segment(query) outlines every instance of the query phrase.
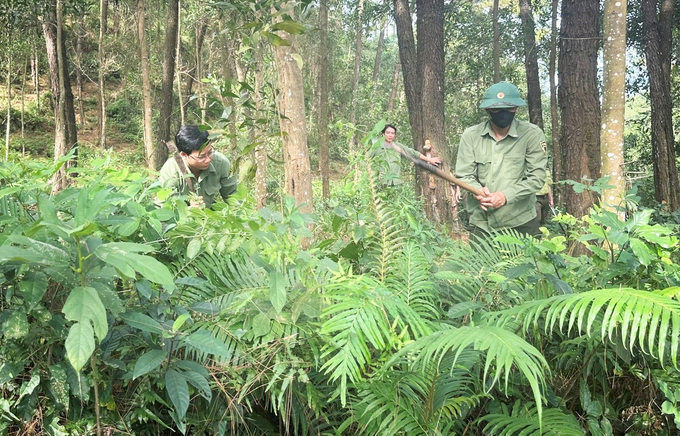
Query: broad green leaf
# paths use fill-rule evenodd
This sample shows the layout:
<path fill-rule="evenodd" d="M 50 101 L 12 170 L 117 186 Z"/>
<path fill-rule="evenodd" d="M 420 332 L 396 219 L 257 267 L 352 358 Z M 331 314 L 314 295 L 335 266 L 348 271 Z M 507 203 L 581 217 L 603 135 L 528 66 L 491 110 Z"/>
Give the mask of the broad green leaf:
<path fill-rule="evenodd" d="M 270 332 L 270 320 L 264 313 L 260 313 L 253 318 L 252 326 L 253 334 L 256 338 L 257 337 L 263 336 Z"/>
<path fill-rule="evenodd" d="M 134 219 L 129 219 L 126 223 L 119 225 L 116 230 L 116 234 L 126 237 L 132 235 L 139 228 L 140 222 L 140 218 L 132 218 Z"/>
<path fill-rule="evenodd" d="M 175 288 L 172 275 L 166 266 L 151 256 L 141 255 L 130 253 L 127 256 L 132 267 L 144 277 L 153 282 L 161 284 L 168 290 L 172 290 Z"/>
<path fill-rule="evenodd" d="M 276 271 L 272 271 L 269 275 L 270 291 L 270 300 L 273 306 L 277 313 L 281 313 L 282 310 L 286 303 L 286 293 L 285 278 L 280 272 Z"/>
<path fill-rule="evenodd" d="M 290 44 L 287 40 L 275 34 L 270 32 L 262 31 L 262 34 L 275 46 L 289 46 Z"/>
<path fill-rule="evenodd" d="M 175 332 L 179 331 L 185 322 L 189 319 L 190 319 L 190 314 L 188 313 L 184 313 L 177 318 L 173 324 L 172 329 Z"/>
<path fill-rule="evenodd" d="M 79 372 L 88 361 L 95 349 L 94 332 L 89 322 L 77 322 L 70 328 L 69 333 L 65 342 L 66 353 L 69 361 L 75 370 Z"/>
<path fill-rule="evenodd" d="M 19 310 L 14 310 L 1 326 L 4 337 L 9 340 L 16 340 L 25 337 L 29 331 L 29 325 L 26 314 Z"/>
<path fill-rule="evenodd" d="M 168 352 L 164 350 L 151 350 L 146 353 L 139 358 L 135 364 L 133 372 L 133 379 L 148 373 L 154 370 L 159 367 L 168 355 Z"/>
<path fill-rule="evenodd" d="M 98 225 L 93 222 L 86 222 L 68 231 L 68 235 L 80 237 L 91 235 L 98 229 Z"/>
<path fill-rule="evenodd" d="M 163 329 L 161 325 L 156 321 L 147 315 L 141 313 L 135 312 L 127 312 L 122 314 L 121 315 L 121 319 L 127 324 L 132 327 L 140 330 L 146 332 L 158 334 L 162 333 Z"/>
<path fill-rule="evenodd" d="M 183 420 L 186 414 L 187 408 L 188 410 L 190 400 L 187 382 L 185 378 L 180 373 L 175 370 L 169 369 L 165 376 L 166 390 L 171 401 L 175 409 L 176 414 L 180 420 Z"/>
<path fill-rule="evenodd" d="M 200 330 L 183 339 L 184 343 L 204 353 L 218 356 L 227 357 L 232 353 L 227 346 L 220 340 L 214 337 L 207 331 L 203 330 Z"/>
<path fill-rule="evenodd" d="M 49 368 L 50 377 L 49 382 L 49 389 L 56 401 L 67 409 L 69 408 L 69 388 L 67 382 L 67 377 L 66 372 L 61 363 L 60 364 L 52 365 Z"/>
<path fill-rule="evenodd" d="M 24 277 L 19 286 L 22 295 L 23 295 L 26 307 L 29 312 L 37 306 L 41 301 L 47 289 L 48 283 L 47 276 L 41 272 L 28 272 Z"/>
<path fill-rule="evenodd" d="M 630 244 L 631 248 L 635 254 L 642 265 L 649 266 L 653 260 L 657 257 L 655 250 L 653 250 L 643 241 L 637 238 L 631 237 L 630 240 Z"/>
<path fill-rule="evenodd" d="M 296 21 L 288 20 L 283 20 L 285 21 L 278 22 L 272 26 L 272 30 L 275 31 L 282 30 L 289 33 L 289 34 L 296 35 L 303 33 L 305 29 L 304 25 Z"/>
<path fill-rule="evenodd" d="M 122 254 L 126 254 L 131 252 L 138 253 L 146 253 L 154 251 L 154 248 L 148 245 L 128 242 L 112 242 L 99 246 L 97 250 L 100 250 L 108 252 L 113 252 Z"/>
<path fill-rule="evenodd" d="M 20 393 L 19 391 L 19 396 L 16 401 L 17 405 L 21 400 L 21 399 L 27 395 L 31 395 L 35 389 L 40 383 L 41 378 L 39 374 L 34 370 L 31 375 L 30 380 L 21 384 Z"/>
<path fill-rule="evenodd" d="M 79 287 L 72 290 L 67 299 L 62 310 L 66 318 L 71 321 L 77 321 L 86 323 L 91 320 L 93 324 L 96 334 L 100 341 L 104 339 L 108 331 L 108 325 L 105 308 L 101 301 L 97 292 L 94 288 L 88 287 Z"/>
<path fill-rule="evenodd" d="M 116 268 L 123 276 L 131 279 L 135 278 L 135 270 L 129 263 L 125 253 L 121 252 L 112 252 L 107 249 L 102 249 L 103 246 L 99 246 L 94 253 L 98 258 Z"/>
<path fill-rule="evenodd" d="M 199 254 L 201 247 L 202 242 L 200 238 L 195 238 L 191 240 L 187 246 L 187 256 L 190 260 L 194 258 Z"/>
<path fill-rule="evenodd" d="M 187 381 L 199 391 L 200 395 L 208 401 L 210 401 L 212 397 L 212 392 L 207 378 L 203 375 L 197 372 L 193 371 L 187 371 L 182 374 Z"/>

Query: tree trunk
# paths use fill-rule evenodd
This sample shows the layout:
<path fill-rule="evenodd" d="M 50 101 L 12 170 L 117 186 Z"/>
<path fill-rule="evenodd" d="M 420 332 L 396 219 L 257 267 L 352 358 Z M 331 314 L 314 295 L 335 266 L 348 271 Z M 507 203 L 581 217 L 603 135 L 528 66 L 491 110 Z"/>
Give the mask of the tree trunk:
<path fill-rule="evenodd" d="M 419 75 L 422 81 L 421 85 L 423 136 L 423 142 L 414 143 L 414 148 L 422 153 L 425 141 L 429 139 L 433 149 L 432 153 L 446 163 L 450 161 L 445 133 L 444 106 L 444 75 L 445 67 L 444 44 L 444 0 L 417 0 L 417 21 L 418 43 L 417 47 Z M 432 185 L 427 173 L 423 171 L 417 171 L 420 190 L 424 198 L 426 214 L 431 221 L 439 223 L 451 222 L 454 204 L 448 182 L 437 178 Z"/>
<path fill-rule="evenodd" d="M 106 124 L 107 120 L 106 111 L 105 87 L 106 57 L 104 39 L 107 29 L 108 0 L 100 0 L 100 24 L 99 29 L 98 52 L 99 63 L 98 78 L 99 89 L 98 96 L 98 121 L 99 147 L 105 149 L 107 145 L 106 142 Z"/>
<path fill-rule="evenodd" d="M 7 74 L 6 78 L 7 96 L 6 128 L 5 149 L 5 161 L 6 163 L 9 159 L 10 126 L 11 120 L 11 103 L 12 99 L 11 88 L 11 54 L 10 50 L 7 50 Z M 11 39 L 7 42 L 11 43 Z"/>
<path fill-rule="evenodd" d="M 563 172 L 562 151 L 559 139 L 559 133 L 560 129 L 559 124 L 556 77 L 557 37 L 557 23 L 559 0 L 552 0 L 551 40 L 549 67 L 550 95 L 551 119 L 551 133 L 553 153 L 553 181 L 554 183 L 563 179 Z M 556 184 L 553 196 L 559 199 L 562 190 L 561 185 Z"/>
<path fill-rule="evenodd" d="M 527 80 L 527 86 L 528 90 L 527 95 L 530 122 L 537 125 L 543 130 L 543 121 L 540 82 L 535 35 L 535 30 L 534 19 L 530 0 L 520 0 L 520 16 L 522 25 L 524 40 L 525 68 Z"/>
<path fill-rule="evenodd" d="M 75 50 L 76 62 L 76 85 L 78 104 L 78 116 L 81 126 L 85 126 L 86 122 L 84 109 L 83 94 L 83 85 L 82 62 L 82 34 L 85 30 L 83 27 L 83 18 L 82 16 L 78 18 L 75 32 L 76 36 L 76 46 Z"/>
<path fill-rule="evenodd" d="M 178 104 L 180 112 L 180 125 L 185 125 L 185 106 L 183 101 L 182 86 L 182 68 L 181 45 L 182 45 L 181 38 L 181 34 L 182 30 L 181 25 L 181 7 L 178 7 L 178 20 L 175 53 L 176 64 L 175 75 L 177 86 Z"/>
<path fill-rule="evenodd" d="M 31 47 L 31 65 L 32 81 L 36 96 L 36 105 L 38 112 L 40 112 L 41 106 L 40 87 L 39 56 L 37 49 L 37 44 L 32 40 Z"/>
<path fill-rule="evenodd" d="M 151 163 L 157 171 L 164 164 L 168 157 L 168 151 L 165 143 L 171 139 L 172 112 L 174 99 L 173 93 L 175 70 L 175 61 L 177 38 L 177 32 L 179 24 L 179 0 L 169 0 L 167 4 L 168 6 L 168 12 L 164 44 L 164 54 L 163 73 L 161 91 L 161 98 L 158 122 L 158 134 L 156 146 L 153 155 Z"/>
<path fill-rule="evenodd" d="M 493 75 L 493 80 L 495 84 L 501 81 L 500 64 L 500 42 L 499 15 L 499 0 L 493 0 L 493 10 L 492 14 L 493 26 L 493 68 L 494 66 Z"/>
<path fill-rule="evenodd" d="M 360 80 L 361 55 L 362 49 L 363 24 L 362 22 L 364 6 L 364 0 L 359 0 L 357 8 L 356 40 L 353 76 L 353 83 L 350 107 L 350 122 L 354 127 L 356 124 L 356 113 L 357 97 Z M 356 134 L 352 134 L 350 141 L 350 155 L 356 151 Z"/>
<path fill-rule="evenodd" d="M 582 179 L 597 180 L 600 176 L 600 141 L 600 112 L 597 76 L 597 68 L 599 37 L 599 0 L 563 0 L 562 4 L 559 61 L 559 97 L 562 125 L 562 134 L 561 141 L 566 178 L 582 183 L 588 183 Z M 579 194 L 570 188 L 565 190 L 567 211 L 577 217 L 581 217 L 587 213 L 596 200 L 594 192 L 588 189 Z"/>
<path fill-rule="evenodd" d="M 254 150 L 254 158 L 256 167 L 255 178 L 255 193 L 258 209 L 266 207 L 267 197 L 267 167 L 268 161 L 266 147 L 266 141 L 263 137 L 261 127 L 257 123 L 255 139 L 258 143 Z M 262 97 L 260 91 L 264 82 L 264 71 L 265 67 L 262 53 L 262 49 L 257 49 L 255 56 L 256 61 L 255 86 L 254 93 L 258 112 L 263 109 Z"/>
<path fill-rule="evenodd" d="M 318 118 L 317 122 L 319 142 L 319 171 L 322 182 L 322 195 L 324 200 L 330 199 L 329 136 L 329 125 L 328 74 L 329 65 L 328 56 L 328 10 L 326 6 L 326 0 L 321 0 L 319 8 L 319 25 L 320 33 L 318 67 Z"/>
<path fill-rule="evenodd" d="M 401 63 L 398 57 L 395 65 L 390 96 L 389 96 L 387 112 L 390 113 L 394 110 L 394 103 L 397 95 L 399 82 L 400 73 L 401 73 L 400 66 L 401 68 Z"/>
<path fill-rule="evenodd" d="M 202 60 L 201 54 L 208 23 L 204 16 L 196 23 L 195 32 L 195 39 L 194 43 L 195 53 L 195 64 L 187 74 L 184 94 L 186 98 L 184 103 L 186 112 L 188 108 L 193 90 L 193 85 L 197 80 L 200 81 L 200 76 L 197 75 L 201 69 L 200 67 Z"/>
<path fill-rule="evenodd" d="M 387 20 L 384 18 L 381 23 L 380 28 L 378 41 L 377 46 L 373 72 L 373 92 L 375 93 L 377 89 L 381 59 L 384 43 L 385 33 L 385 29 Z"/>
<path fill-rule="evenodd" d="M 625 207 L 624 146 L 625 83 L 626 64 L 625 60 L 626 52 L 626 15 L 627 3 L 616 0 L 604 0 L 603 41 L 603 84 L 601 138 L 602 158 L 602 177 L 609 177 L 609 183 L 613 188 L 603 190 L 602 195 L 602 202 L 604 207 L 618 214 L 622 220 L 625 219 L 625 211 L 617 209 L 617 205 Z"/>
<path fill-rule="evenodd" d="M 680 208 L 680 184 L 676 164 L 672 116 L 672 98 L 670 82 L 670 76 L 672 37 L 672 28 L 674 4 L 674 0 L 661 0 L 658 15 L 656 0 L 642 0 L 642 7 L 644 34 L 646 35 L 645 44 L 645 53 L 650 85 L 651 117 L 651 128 L 655 197 L 658 202 L 666 205 L 672 212 Z"/>
<path fill-rule="evenodd" d="M 150 74 L 148 50 L 145 34 L 145 9 L 144 0 L 137 0 L 137 34 L 140 52 L 140 60 L 142 87 L 143 103 L 143 135 L 145 154 L 149 168 L 156 169 L 154 162 L 154 148 L 152 120 L 152 94 L 150 80 Z"/>
<path fill-rule="evenodd" d="M 286 46 L 275 46 L 274 51 L 278 78 L 280 122 L 284 163 L 285 189 L 288 195 L 292 196 L 302 211 L 310 213 L 313 211 L 311 171 L 306 132 L 302 72 L 296 60 L 299 55 L 297 49 L 296 38 L 292 35 L 288 35 L 287 39 L 290 45 Z M 292 9 L 291 3 L 287 3 L 288 8 Z"/>
<path fill-rule="evenodd" d="M 412 136 L 414 145 L 424 144 L 422 126 L 422 109 L 421 86 L 421 79 L 418 75 L 418 70 L 417 55 L 412 23 L 412 17 L 410 12 L 408 0 L 393 0 L 399 50 L 399 56 L 403 73 L 404 88 L 408 110 Z"/>

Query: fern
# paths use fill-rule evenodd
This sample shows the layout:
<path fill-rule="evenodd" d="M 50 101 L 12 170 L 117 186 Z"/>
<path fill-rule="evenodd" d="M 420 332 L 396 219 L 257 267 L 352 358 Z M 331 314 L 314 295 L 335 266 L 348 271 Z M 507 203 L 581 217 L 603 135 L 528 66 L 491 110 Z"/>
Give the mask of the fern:
<path fill-rule="evenodd" d="M 503 413 L 492 413 L 481 417 L 479 421 L 488 423 L 484 428 L 484 433 L 499 436 L 544 436 L 582 436 L 586 433 L 574 416 L 557 409 L 548 408 L 542 411 L 532 403 L 524 404 L 518 400 L 514 403 L 512 410 L 508 410 L 506 405 L 502 405 Z"/>
<path fill-rule="evenodd" d="M 648 292 L 631 289 L 603 289 L 582 293 L 556 296 L 545 300 L 532 301 L 494 315 L 494 322 L 500 326 L 516 322 L 520 322 L 526 332 L 529 327 L 537 327 L 541 321 L 547 334 L 557 330 L 564 333 L 569 333 L 574 329 L 591 337 L 597 334 L 602 341 L 613 340 L 615 333 L 620 334 L 623 342 L 631 351 L 637 342 L 642 351 L 657 357 L 663 365 L 665 356 L 670 355 L 673 366 L 677 367 L 678 339 L 680 332 L 680 303 L 664 294 L 665 291 Z M 599 334 L 594 332 L 599 329 Z"/>

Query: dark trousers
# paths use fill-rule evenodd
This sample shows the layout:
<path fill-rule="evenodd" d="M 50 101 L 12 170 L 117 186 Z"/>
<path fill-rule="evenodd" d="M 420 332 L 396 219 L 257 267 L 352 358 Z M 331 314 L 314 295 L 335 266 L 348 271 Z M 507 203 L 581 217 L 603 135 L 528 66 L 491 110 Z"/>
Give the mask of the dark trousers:
<path fill-rule="evenodd" d="M 536 195 L 536 201 L 535 205 L 538 219 L 540 225 L 545 225 L 549 218 L 551 213 L 548 195 L 544 193 L 544 195 Z"/>

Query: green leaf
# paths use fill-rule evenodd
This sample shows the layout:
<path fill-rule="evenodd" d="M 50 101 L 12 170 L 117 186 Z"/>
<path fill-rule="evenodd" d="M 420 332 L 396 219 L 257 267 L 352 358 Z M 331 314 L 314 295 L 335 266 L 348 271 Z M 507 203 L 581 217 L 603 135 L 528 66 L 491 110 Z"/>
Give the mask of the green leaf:
<path fill-rule="evenodd" d="M 275 31 L 282 30 L 290 34 L 295 35 L 302 34 L 305 29 L 304 25 L 296 21 L 290 20 L 284 20 L 273 25 L 271 30 Z"/>
<path fill-rule="evenodd" d="M 19 285 L 20 291 L 24 298 L 25 304 L 29 312 L 37 306 L 41 301 L 47 289 L 48 281 L 47 276 L 41 272 L 27 272 Z"/>
<path fill-rule="evenodd" d="M 173 324 L 172 329 L 175 332 L 179 331 L 185 322 L 189 319 L 190 319 L 190 314 L 188 313 L 184 313 L 177 318 Z"/>
<path fill-rule="evenodd" d="M 199 253 L 201 248 L 202 242 L 200 238 L 195 238 L 191 240 L 187 246 L 187 256 L 190 260 L 191 259 L 195 258 Z"/>
<path fill-rule="evenodd" d="M 131 266 L 144 277 L 153 282 L 163 285 L 166 289 L 171 290 L 175 288 L 172 275 L 166 266 L 151 256 L 141 255 L 130 253 L 126 256 L 131 263 Z"/>
<path fill-rule="evenodd" d="M 203 375 L 197 372 L 193 371 L 187 371 L 183 373 L 183 375 L 187 381 L 199 391 L 200 395 L 208 401 L 210 401 L 212 397 L 212 392 L 207 378 Z"/>
<path fill-rule="evenodd" d="M 227 357 L 231 355 L 230 349 L 220 340 L 214 337 L 207 331 L 203 330 L 200 330 L 183 339 L 186 344 L 204 353 L 218 356 Z"/>
<path fill-rule="evenodd" d="M 630 240 L 630 244 L 631 248 L 635 254 L 642 265 L 649 266 L 656 257 L 656 252 L 649 247 L 645 242 L 637 238 L 631 237 Z"/>
<path fill-rule="evenodd" d="M 62 310 L 66 318 L 71 321 L 87 322 L 92 321 L 96 334 L 100 341 L 104 339 L 108 331 L 108 325 L 105 308 L 101 301 L 97 292 L 94 288 L 88 287 L 80 287 L 72 290 L 67 299 Z"/>
<path fill-rule="evenodd" d="M 75 370 L 79 372 L 88 361 L 95 349 L 94 332 L 89 322 L 77 322 L 70 328 L 69 333 L 65 342 L 66 354 L 69 361 Z"/>
<path fill-rule="evenodd" d="M 133 372 L 133 379 L 148 373 L 154 370 L 159 367 L 168 355 L 168 352 L 164 350 L 151 350 L 146 353 L 139 358 L 135 364 Z"/>
<path fill-rule="evenodd" d="M 5 338 L 11 340 L 19 339 L 25 337 L 29 331 L 29 325 L 26 314 L 19 310 L 14 310 L 2 324 L 2 332 Z"/>
<path fill-rule="evenodd" d="M 262 31 L 261 33 L 275 46 L 290 46 L 290 43 L 285 39 L 275 34 L 270 32 Z"/>
<path fill-rule="evenodd" d="M 270 293 L 270 300 L 273 306 L 277 313 L 281 313 L 282 310 L 285 305 L 286 301 L 286 293 L 285 278 L 280 272 L 276 271 L 272 271 L 269 275 Z"/>
<path fill-rule="evenodd" d="M 187 408 L 188 410 L 190 400 L 187 382 L 185 378 L 178 371 L 170 369 L 165 376 L 166 390 L 171 401 L 175 409 L 175 411 L 179 420 L 183 420 L 186 414 Z"/>
<path fill-rule="evenodd" d="M 121 319 L 127 324 L 132 327 L 140 330 L 145 332 L 159 334 L 163 332 L 163 328 L 158 322 L 147 315 L 141 313 L 135 312 L 128 312 L 121 314 Z"/>
<path fill-rule="evenodd" d="M 253 318 L 252 326 L 253 334 L 256 338 L 257 337 L 263 336 L 270 332 L 270 320 L 264 313 L 260 313 Z"/>

